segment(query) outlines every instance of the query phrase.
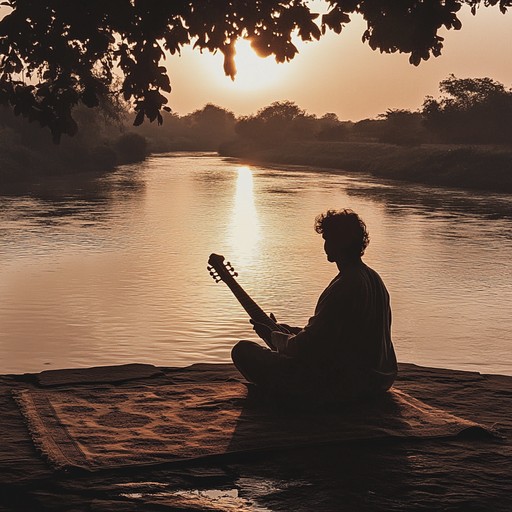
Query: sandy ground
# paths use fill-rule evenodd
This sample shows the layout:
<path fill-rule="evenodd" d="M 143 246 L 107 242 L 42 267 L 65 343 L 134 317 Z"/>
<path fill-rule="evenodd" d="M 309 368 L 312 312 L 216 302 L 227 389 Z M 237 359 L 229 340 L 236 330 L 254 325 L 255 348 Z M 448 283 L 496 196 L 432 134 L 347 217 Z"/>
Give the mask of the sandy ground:
<path fill-rule="evenodd" d="M 494 427 L 505 437 L 500 440 L 463 437 L 459 439 L 369 441 L 255 454 L 224 457 L 208 461 L 156 467 L 85 473 L 74 472 L 62 473 L 53 471 L 36 452 L 18 408 L 11 396 L 11 390 L 21 386 L 37 386 L 37 375 L 0 376 L 0 409 L 2 416 L 0 427 L 0 510 L 30 511 L 172 511 L 176 510 L 231 511 L 334 511 L 339 510 L 370 511 L 512 511 L 512 377 L 420 367 L 401 363 L 397 387 L 430 405 L 442 408 L 461 417 Z M 225 376 L 237 376 L 231 365 L 215 365 Z M 190 372 L 204 372 L 205 365 L 190 367 Z M 173 369 L 160 368 L 165 374 Z"/>

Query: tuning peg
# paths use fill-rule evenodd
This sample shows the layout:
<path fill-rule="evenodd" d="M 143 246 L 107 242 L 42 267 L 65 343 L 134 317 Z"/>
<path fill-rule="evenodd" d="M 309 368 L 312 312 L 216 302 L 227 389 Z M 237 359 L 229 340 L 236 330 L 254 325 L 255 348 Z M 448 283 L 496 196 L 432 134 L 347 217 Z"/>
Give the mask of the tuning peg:
<path fill-rule="evenodd" d="M 212 271 L 213 269 L 214 268 L 210 265 L 208 265 L 207 268 L 208 271 Z"/>
<path fill-rule="evenodd" d="M 221 279 L 219 275 L 215 273 L 210 273 L 210 274 L 215 282 L 217 283 L 221 281 Z"/>
<path fill-rule="evenodd" d="M 235 276 L 239 275 L 234 271 L 234 268 L 230 262 L 227 262 L 226 265 L 226 267 L 230 273 L 234 276 Z"/>

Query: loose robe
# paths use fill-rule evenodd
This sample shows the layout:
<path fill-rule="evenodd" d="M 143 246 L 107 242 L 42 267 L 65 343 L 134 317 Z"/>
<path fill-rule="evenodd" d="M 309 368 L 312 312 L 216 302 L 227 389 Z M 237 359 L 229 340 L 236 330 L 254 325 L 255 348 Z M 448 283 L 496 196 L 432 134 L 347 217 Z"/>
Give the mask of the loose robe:
<path fill-rule="evenodd" d="M 321 394 L 352 398 L 376 393 L 387 390 L 396 378 L 397 370 L 397 363 L 391 337 L 391 312 L 389 294 L 380 276 L 371 268 L 360 261 L 343 267 L 342 271 L 334 278 L 320 296 L 313 315 L 305 327 L 296 334 L 288 335 L 284 353 L 298 361 L 305 377 Z M 276 337 L 281 334 L 273 333 Z"/>

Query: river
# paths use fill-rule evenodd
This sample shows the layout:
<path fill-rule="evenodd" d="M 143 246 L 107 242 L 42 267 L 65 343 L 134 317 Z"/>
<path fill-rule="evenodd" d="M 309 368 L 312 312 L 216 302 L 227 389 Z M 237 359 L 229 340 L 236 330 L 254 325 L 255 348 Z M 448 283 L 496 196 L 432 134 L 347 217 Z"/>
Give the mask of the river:
<path fill-rule="evenodd" d="M 254 338 L 247 316 L 224 283 L 215 284 L 205 269 L 210 252 L 225 255 L 238 273 L 238 281 L 263 308 L 288 324 L 304 325 L 313 312 L 317 297 L 337 271 L 325 258 L 322 239 L 313 229 L 315 216 L 329 208 L 352 208 L 366 220 L 372 238 L 364 260 L 381 274 L 390 292 L 393 311 L 393 338 L 399 360 L 423 365 L 512 375 L 512 199 L 505 195 L 440 189 L 297 167 L 248 167 L 216 155 L 175 153 L 151 157 L 142 164 L 124 166 L 106 176 L 54 180 L 0 197 L 0 297 L 0 373 L 35 372 L 48 369 L 142 362 L 168 366 L 182 366 L 199 362 L 228 362 L 232 345 L 240 338 Z"/>

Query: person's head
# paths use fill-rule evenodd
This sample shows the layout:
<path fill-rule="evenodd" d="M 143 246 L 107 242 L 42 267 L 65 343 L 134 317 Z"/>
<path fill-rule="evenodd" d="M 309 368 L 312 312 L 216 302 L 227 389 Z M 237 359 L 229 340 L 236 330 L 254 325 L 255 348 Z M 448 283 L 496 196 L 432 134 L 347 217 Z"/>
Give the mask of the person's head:
<path fill-rule="evenodd" d="M 315 229 L 317 233 L 322 234 L 325 241 L 324 247 L 328 260 L 332 262 L 336 262 L 359 259 L 364 253 L 370 241 L 368 232 L 365 223 L 356 213 L 349 209 L 341 210 L 330 210 L 317 216 L 315 220 Z"/>

